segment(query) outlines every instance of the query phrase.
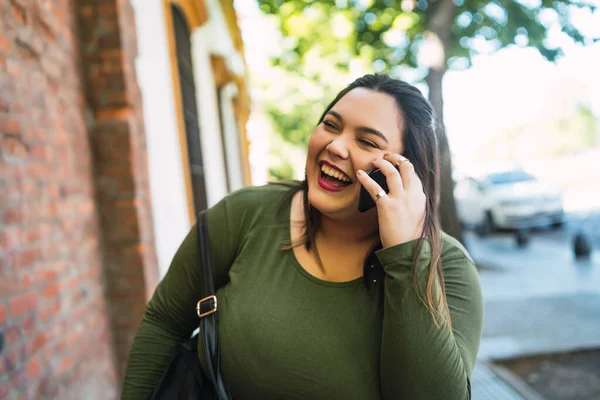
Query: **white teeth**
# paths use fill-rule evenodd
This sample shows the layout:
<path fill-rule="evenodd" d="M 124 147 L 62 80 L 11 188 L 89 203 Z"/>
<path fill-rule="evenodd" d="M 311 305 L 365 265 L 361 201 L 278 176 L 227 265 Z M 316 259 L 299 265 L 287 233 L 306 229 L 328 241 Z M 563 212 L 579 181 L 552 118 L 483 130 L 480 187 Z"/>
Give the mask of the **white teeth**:
<path fill-rule="evenodd" d="M 327 175 L 342 181 L 345 182 L 352 182 L 348 178 L 338 171 L 335 170 L 323 164 L 321 168 L 322 171 Z"/>

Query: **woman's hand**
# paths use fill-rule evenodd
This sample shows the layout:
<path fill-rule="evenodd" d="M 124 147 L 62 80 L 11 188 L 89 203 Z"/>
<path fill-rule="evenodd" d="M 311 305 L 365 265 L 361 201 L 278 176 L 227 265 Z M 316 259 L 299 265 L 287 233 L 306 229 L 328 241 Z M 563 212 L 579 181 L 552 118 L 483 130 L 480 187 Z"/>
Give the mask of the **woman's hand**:
<path fill-rule="evenodd" d="M 421 182 L 417 175 L 411 162 L 401 155 L 395 154 L 386 154 L 383 159 L 373 160 L 373 165 L 381 170 L 385 176 L 389 189 L 389 194 L 378 198 L 377 195 L 384 190 L 362 170 L 357 171 L 357 177 L 360 182 L 376 201 L 380 236 L 383 248 L 405 243 L 421 237 L 425 215 L 426 205 L 426 199 Z"/>

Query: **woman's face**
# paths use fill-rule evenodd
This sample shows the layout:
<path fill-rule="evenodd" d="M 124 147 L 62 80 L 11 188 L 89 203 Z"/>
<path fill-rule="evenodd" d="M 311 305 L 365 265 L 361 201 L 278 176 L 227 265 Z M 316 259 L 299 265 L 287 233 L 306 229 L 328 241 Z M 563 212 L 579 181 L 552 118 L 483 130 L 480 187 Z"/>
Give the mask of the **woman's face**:
<path fill-rule="evenodd" d="M 362 88 L 357 88 L 350 91 L 334 105 L 314 131 L 309 139 L 306 167 L 308 187 L 308 197 L 310 204 L 326 216 L 335 217 L 350 217 L 358 213 L 358 200 L 361 186 L 356 177 L 356 172 L 360 169 L 367 171 L 373 167 L 372 160 L 383 158 L 385 153 L 402 153 L 403 149 L 401 129 L 405 123 L 399 113 L 394 99 L 389 95 Z"/>

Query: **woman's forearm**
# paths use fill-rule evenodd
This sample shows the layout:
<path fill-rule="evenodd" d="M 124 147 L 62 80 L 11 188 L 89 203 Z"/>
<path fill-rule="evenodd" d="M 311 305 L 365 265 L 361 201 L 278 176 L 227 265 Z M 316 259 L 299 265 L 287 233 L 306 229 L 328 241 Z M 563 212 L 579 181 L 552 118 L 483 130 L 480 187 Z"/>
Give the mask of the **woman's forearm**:
<path fill-rule="evenodd" d="M 385 398 L 435 399 L 460 400 L 468 399 L 470 394 L 470 377 L 474 365 L 482 330 L 482 300 L 477 272 L 471 260 L 457 247 L 444 252 L 444 272 L 446 295 L 452 321 L 452 331 L 443 325 L 438 327 L 417 292 L 412 282 L 412 253 L 415 246 L 414 242 L 379 251 L 378 255 L 386 272 L 381 364 L 382 378 L 382 392 Z M 417 264 L 422 276 L 421 285 L 426 283 L 429 259 L 428 246 L 425 246 Z"/>

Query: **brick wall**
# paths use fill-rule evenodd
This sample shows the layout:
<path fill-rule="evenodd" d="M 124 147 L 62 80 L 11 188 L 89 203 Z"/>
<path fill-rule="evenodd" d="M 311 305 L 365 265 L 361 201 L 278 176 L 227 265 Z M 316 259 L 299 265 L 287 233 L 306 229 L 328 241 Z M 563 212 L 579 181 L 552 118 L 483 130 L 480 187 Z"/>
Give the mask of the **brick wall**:
<path fill-rule="evenodd" d="M 146 165 L 145 140 L 140 100 L 133 63 L 135 55 L 135 29 L 130 2 L 93 0 L 67 1 L 0 0 L 0 277 L 0 398 L 112 399 L 118 396 L 122 368 L 146 301 L 157 281 Z"/>
<path fill-rule="evenodd" d="M 90 117 L 87 121 L 94 161 L 94 175 L 102 235 L 108 293 L 118 366 L 119 377 L 123 375 L 125 365 L 135 332 L 139 324 L 147 301 L 154 290 L 158 279 L 158 270 L 155 251 L 147 166 L 147 154 L 142 112 L 141 94 L 138 87 L 134 61 L 137 54 L 136 30 L 133 9 L 129 1 L 117 0 L 79 0 L 77 9 L 83 77 L 86 84 L 86 96 L 90 109 Z"/>
<path fill-rule="evenodd" d="M 78 66 L 78 45 L 74 31 L 75 23 L 70 1 L 53 2 L 5 0 L 0 2 L 0 234 L 2 242 L 0 265 L 2 280 L 0 303 L 0 398 L 91 398 L 98 399 L 115 397 L 117 380 L 110 322 L 106 301 L 92 173 L 92 161 L 84 116 L 84 101 Z"/>

